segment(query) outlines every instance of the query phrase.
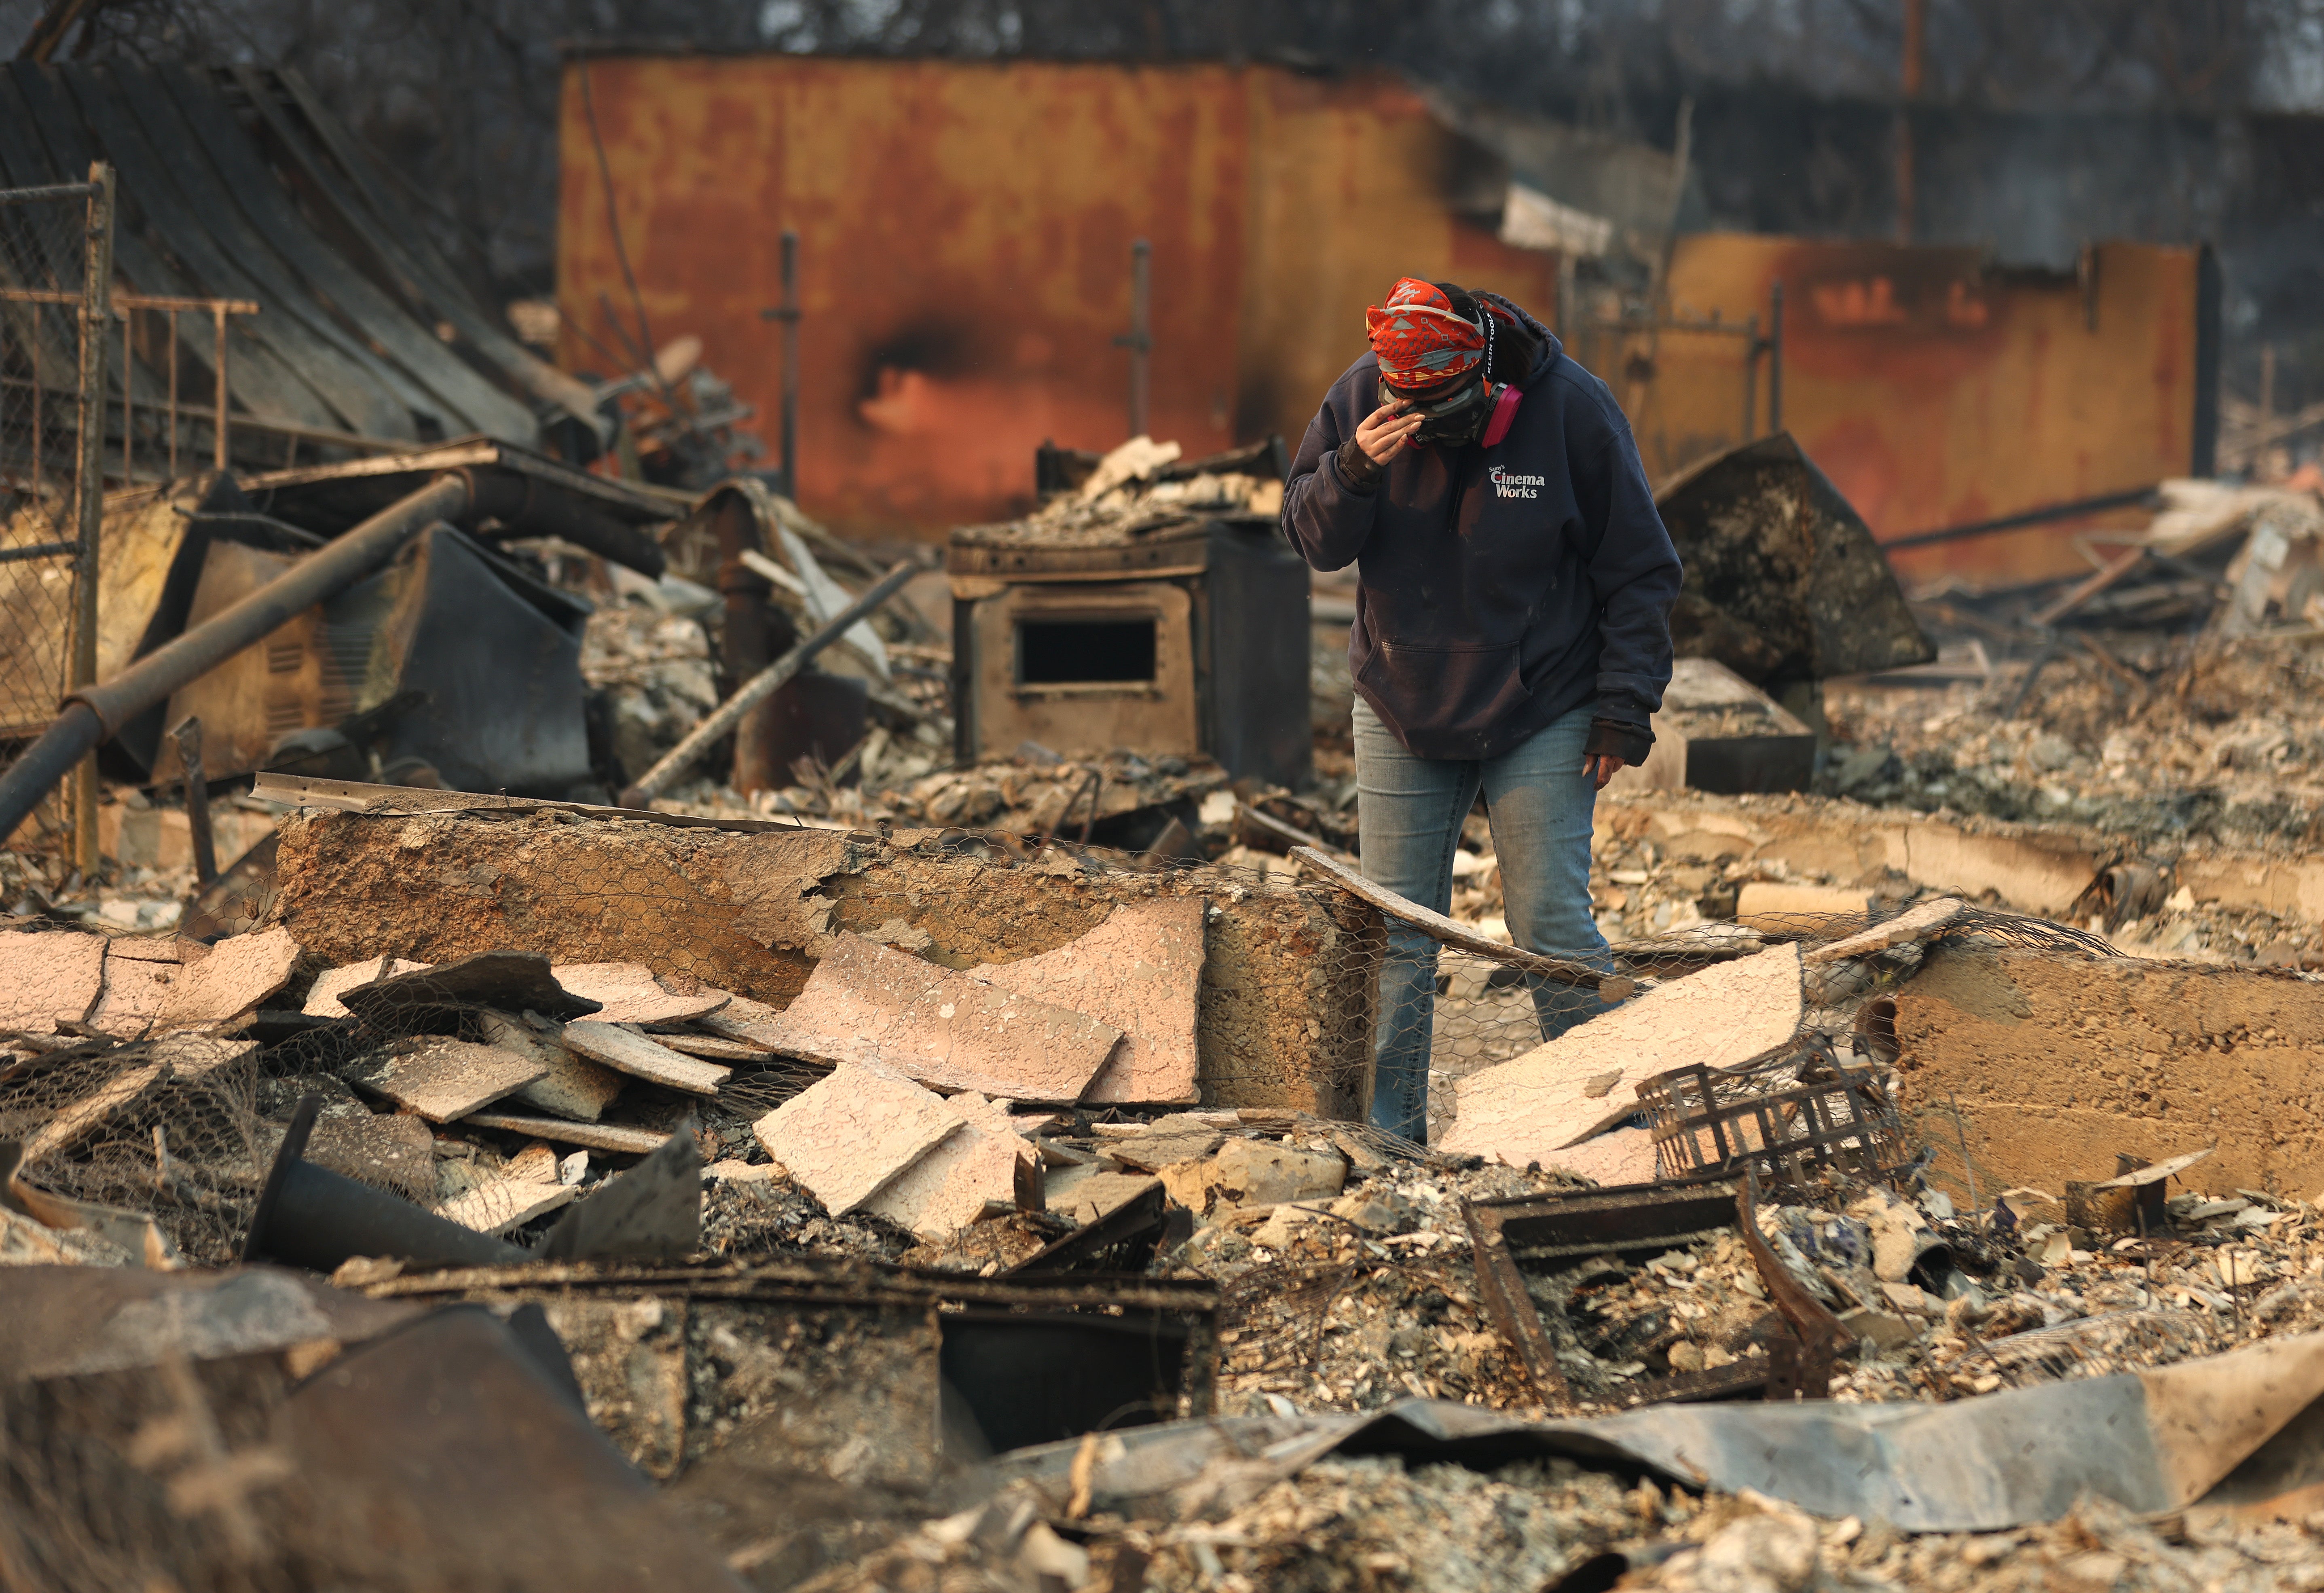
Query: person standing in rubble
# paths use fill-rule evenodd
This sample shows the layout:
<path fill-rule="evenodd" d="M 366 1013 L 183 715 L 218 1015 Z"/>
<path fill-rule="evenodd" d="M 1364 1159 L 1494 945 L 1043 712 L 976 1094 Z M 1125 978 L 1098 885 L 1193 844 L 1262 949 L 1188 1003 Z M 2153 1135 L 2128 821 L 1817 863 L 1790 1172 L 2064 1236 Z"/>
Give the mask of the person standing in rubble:
<path fill-rule="evenodd" d="M 1628 424 L 1605 384 L 1568 357 L 1551 331 L 1506 298 L 1406 278 L 1367 317 L 1370 348 L 1333 385 L 1305 432 L 1287 480 L 1281 521 L 1288 537 L 1316 570 L 1359 566 L 1359 598 L 1350 643 L 1362 872 L 1370 879 L 1438 913 L 1449 910 L 1455 845 L 1480 789 L 1488 805 L 1509 931 L 1518 946 L 1610 970 L 1610 953 L 1592 917 L 1588 876 L 1594 796 L 1621 767 L 1644 760 L 1673 659 L 1667 616 L 1680 590 L 1683 566 L 1655 507 Z M 1419 931 L 1391 921 L 1379 1007 L 1371 1123 L 1425 1143 L 1437 944 Z M 1536 981 L 1532 993 L 1545 1039 L 1605 1009 L 1595 997 Z"/>

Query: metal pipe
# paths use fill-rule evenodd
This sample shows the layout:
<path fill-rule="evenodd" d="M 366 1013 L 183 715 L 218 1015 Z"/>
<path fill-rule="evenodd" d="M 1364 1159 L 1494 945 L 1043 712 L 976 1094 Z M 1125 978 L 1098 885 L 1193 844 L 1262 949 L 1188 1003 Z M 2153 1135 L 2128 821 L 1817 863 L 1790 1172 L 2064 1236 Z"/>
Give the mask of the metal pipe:
<path fill-rule="evenodd" d="M 841 639 L 849 628 L 872 612 L 921 570 L 918 564 L 908 559 L 896 565 L 878 582 L 785 655 L 742 686 L 622 794 L 622 806 L 641 808 L 676 780 L 713 742 L 735 727 L 752 709 L 780 689 L 819 653 Z"/>
<path fill-rule="evenodd" d="M 1770 434 L 1783 432 L 1783 359 L 1784 297 L 1783 282 L 1778 279 L 1772 283 L 1768 346 L 1770 358 L 1768 420 Z"/>
<path fill-rule="evenodd" d="M 1132 299 L 1130 331 L 1113 339 L 1114 344 L 1130 351 L 1128 404 L 1130 436 L 1148 436 L 1150 424 L 1149 403 L 1149 356 L 1152 342 L 1150 325 L 1150 281 L 1151 244 L 1142 237 L 1132 244 Z"/>
<path fill-rule="evenodd" d="M 779 313 L 783 324 L 783 349 L 780 433 L 780 455 L 784 494 L 797 502 L 800 494 L 797 476 L 797 421 L 799 391 L 799 352 L 798 344 L 800 311 L 798 290 L 798 231 L 785 228 L 780 239 L 780 270 L 783 300 Z"/>
<path fill-rule="evenodd" d="M 217 875 L 215 845 L 202 755 L 202 724 L 198 716 L 189 715 L 171 732 L 180 752 L 192 853 L 198 885 L 207 886 Z"/>
<path fill-rule="evenodd" d="M 77 529 L 79 545 L 75 582 L 76 612 L 73 625 L 69 686 L 73 692 L 93 686 L 97 677 L 105 396 L 105 334 L 110 315 L 114 262 L 115 175 L 110 166 L 101 161 L 91 164 L 86 218 L 85 274 L 79 311 L 78 380 L 81 387 L 77 419 L 80 428 L 75 474 Z M 76 770 L 72 807 L 76 863 L 85 879 L 94 879 L 100 862 L 97 822 L 98 774 L 93 755 Z M 127 404 L 132 372 L 125 348 L 121 378 Z M 23 815 L 19 814 L 0 828 L 0 835 L 11 834 Z M 129 411 L 124 407 L 124 450 Z"/>
<path fill-rule="evenodd" d="M 125 724 L 314 604 L 335 595 L 386 564 L 420 530 L 441 520 L 460 519 L 479 508 L 477 486 L 465 471 L 444 474 L 369 519 L 200 626 L 181 634 L 102 685 L 76 687 L 49 729 L 0 776 L 0 834 L 12 833 L 66 770 Z"/>

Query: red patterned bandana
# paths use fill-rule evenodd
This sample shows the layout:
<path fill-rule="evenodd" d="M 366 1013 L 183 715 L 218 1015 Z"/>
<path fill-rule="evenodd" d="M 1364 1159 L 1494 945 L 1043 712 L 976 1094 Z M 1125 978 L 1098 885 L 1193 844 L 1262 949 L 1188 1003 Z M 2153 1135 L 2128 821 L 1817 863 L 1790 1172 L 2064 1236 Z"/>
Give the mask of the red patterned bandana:
<path fill-rule="evenodd" d="M 1367 332 L 1383 380 L 1398 387 L 1431 387 L 1472 371 L 1483 359 L 1487 345 L 1484 328 L 1454 311 L 1446 294 L 1432 283 L 1406 277 L 1396 282 L 1385 308 L 1374 306 L 1367 309 Z"/>

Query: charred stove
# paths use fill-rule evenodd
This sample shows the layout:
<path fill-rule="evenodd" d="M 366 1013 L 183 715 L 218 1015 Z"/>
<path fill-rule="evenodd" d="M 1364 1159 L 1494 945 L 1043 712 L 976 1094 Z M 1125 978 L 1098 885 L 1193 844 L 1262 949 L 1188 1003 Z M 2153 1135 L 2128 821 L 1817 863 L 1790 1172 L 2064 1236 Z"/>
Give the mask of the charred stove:
<path fill-rule="evenodd" d="M 946 559 L 954 603 L 957 754 L 962 763 L 1010 755 L 1028 740 L 1070 760 L 1129 749 L 1146 756 L 1208 754 L 1232 774 L 1296 787 L 1310 779 L 1308 569 L 1269 514 L 1240 506 L 1165 517 L 1139 512 L 1064 533 L 1036 520 L 964 529 L 953 537 Z M 1044 486 L 1054 482 L 1053 450 L 1044 450 Z"/>

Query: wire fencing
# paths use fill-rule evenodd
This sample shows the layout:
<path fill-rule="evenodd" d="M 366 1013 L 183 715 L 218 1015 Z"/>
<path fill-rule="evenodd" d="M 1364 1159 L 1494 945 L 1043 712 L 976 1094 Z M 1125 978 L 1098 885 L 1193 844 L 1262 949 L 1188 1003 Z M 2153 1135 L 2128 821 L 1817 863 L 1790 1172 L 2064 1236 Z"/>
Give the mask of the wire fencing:
<path fill-rule="evenodd" d="M 49 723 L 67 691 L 94 679 L 97 664 L 96 568 L 103 474 L 104 406 L 113 211 L 111 174 L 100 164 L 87 183 L 0 191 L 0 764 Z M 96 867 L 94 760 L 49 797 L 29 824 L 88 870 Z"/>

